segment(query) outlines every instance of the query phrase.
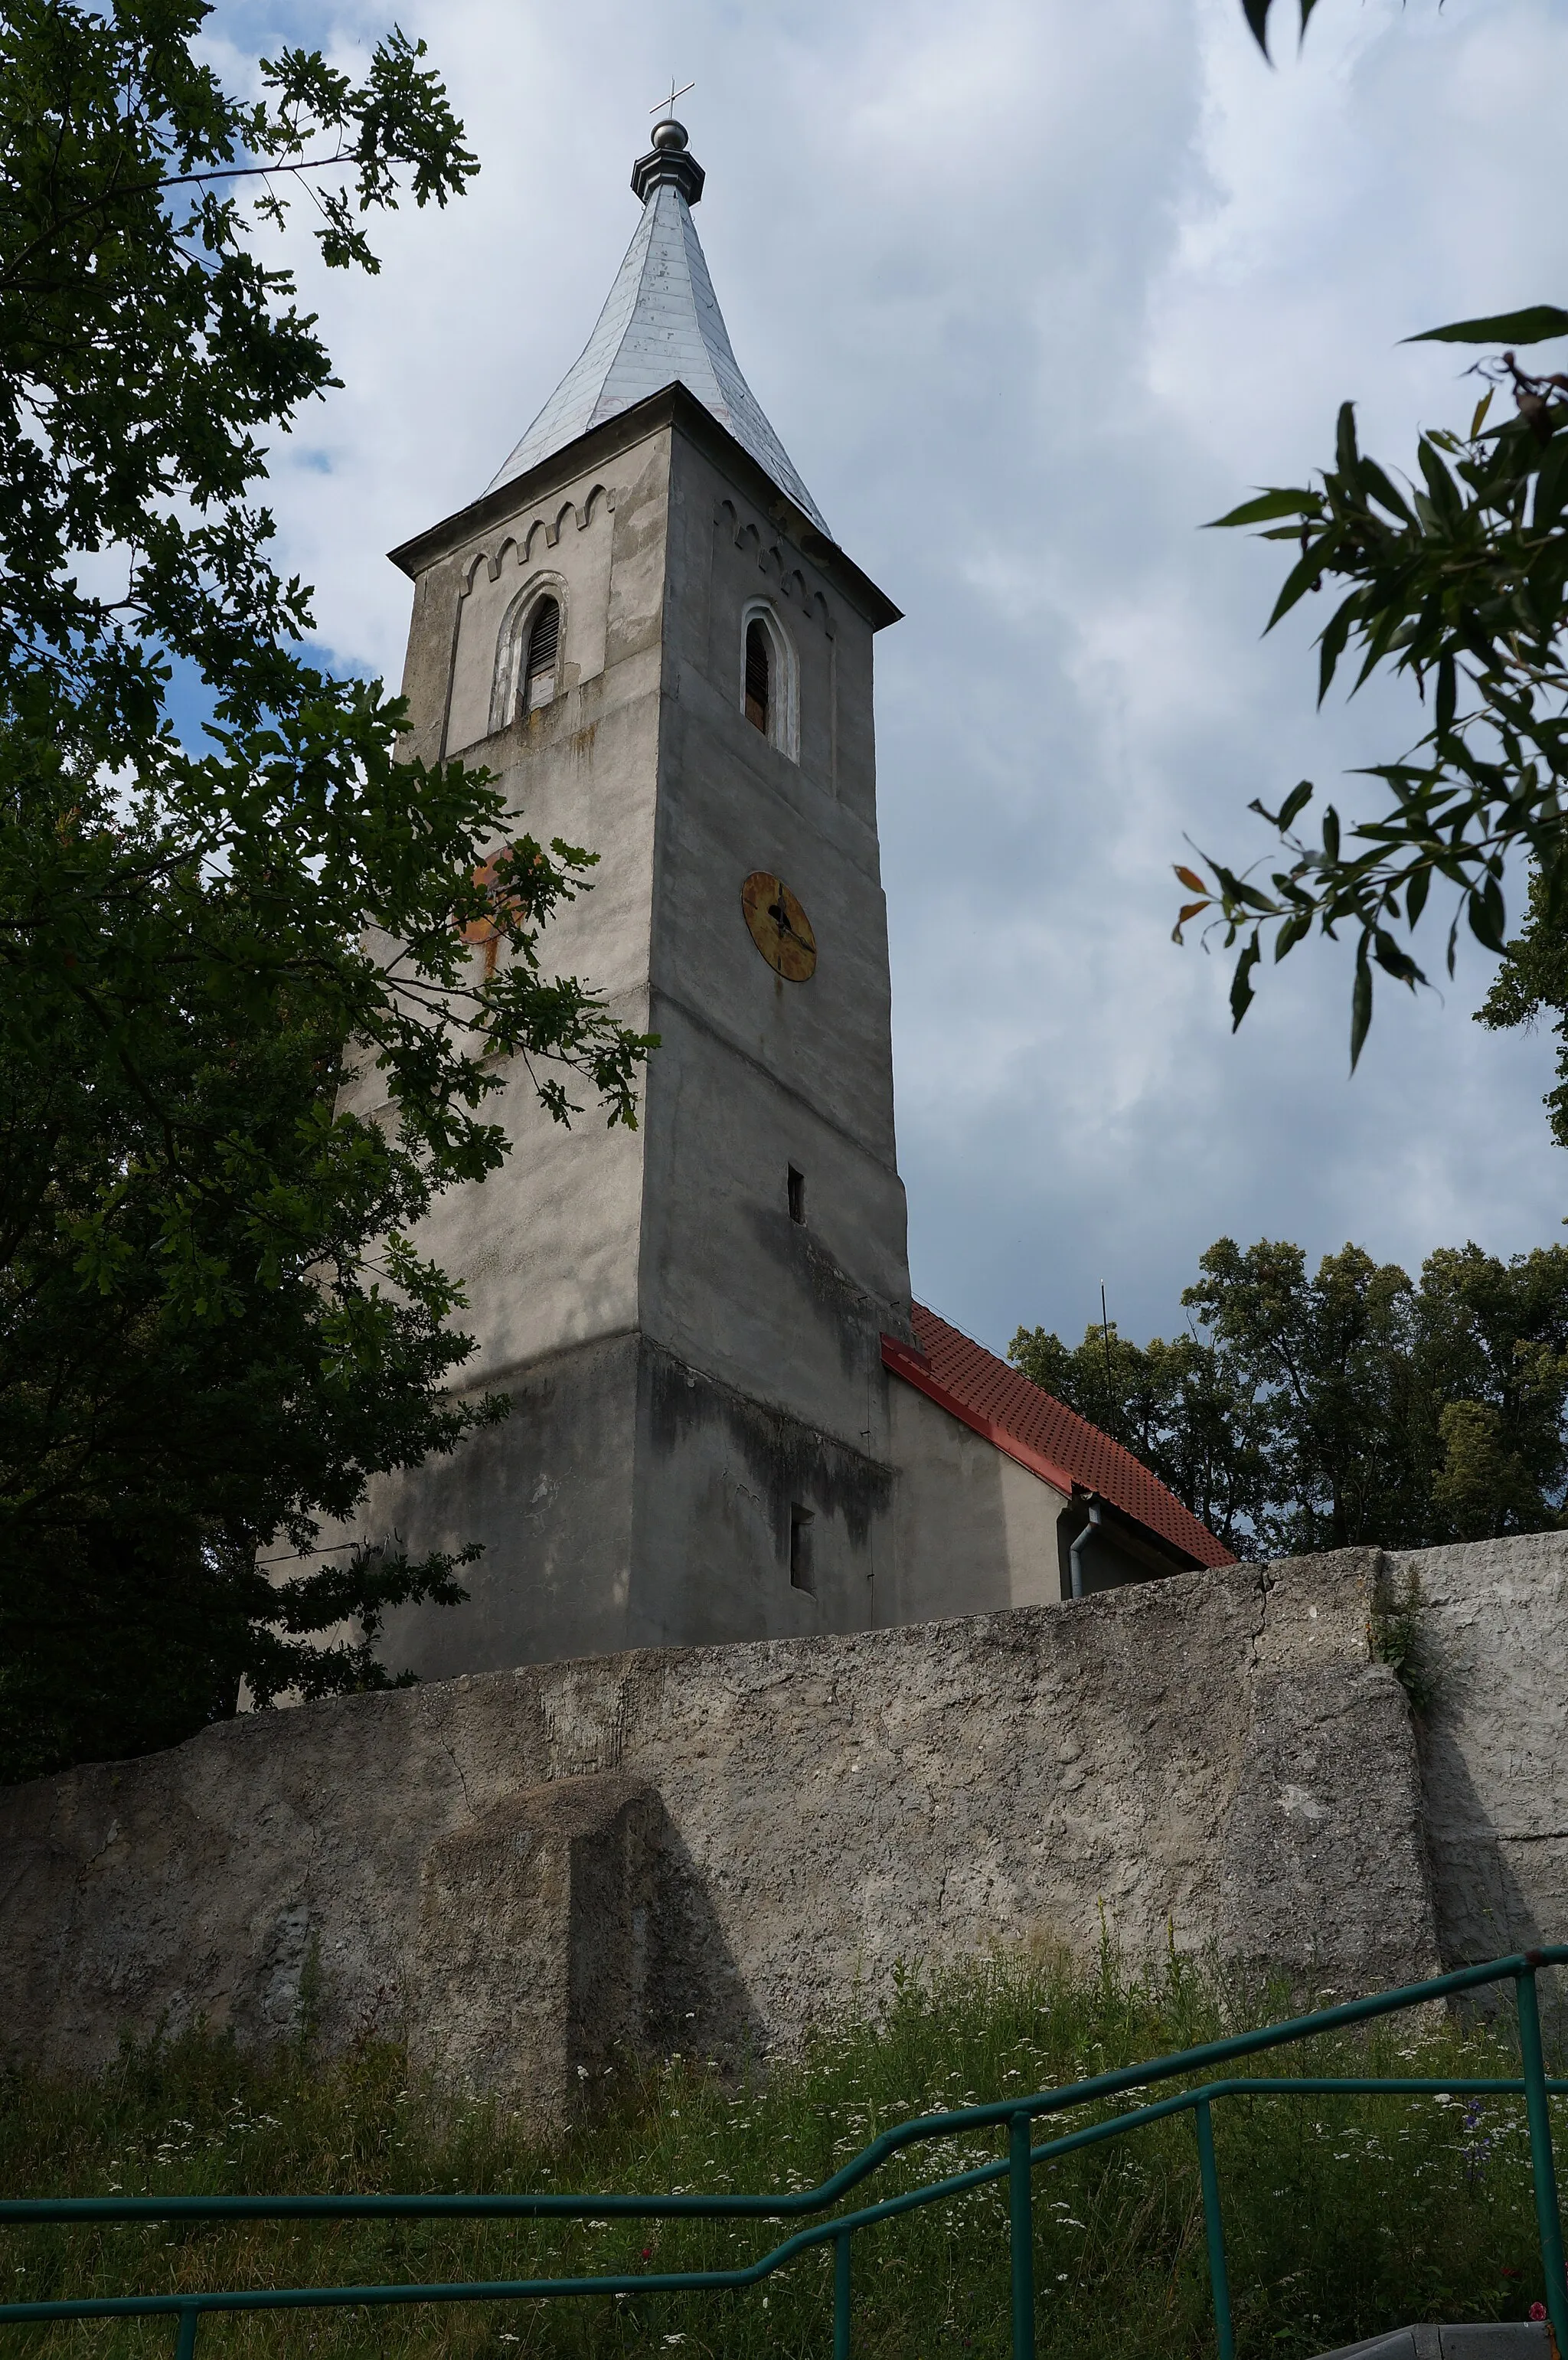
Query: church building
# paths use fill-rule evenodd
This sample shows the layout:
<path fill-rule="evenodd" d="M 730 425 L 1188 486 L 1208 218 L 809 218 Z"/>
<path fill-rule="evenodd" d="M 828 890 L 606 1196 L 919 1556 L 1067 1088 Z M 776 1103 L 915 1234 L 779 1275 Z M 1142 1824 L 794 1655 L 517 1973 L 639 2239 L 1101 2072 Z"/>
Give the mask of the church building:
<path fill-rule="evenodd" d="M 637 1131 L 551 1121 L 520 1065 L 491 1106 L 515 1144 L 501 1172 L 439 1199 L 420 1242 L 465 1284 L 477 1346 L 463 1386 L 510 1394 L 512 1415 L 447 1458 L 376 1481 L 358 1529 L 417 1553 L 482 1541 L 466 1607 L 407 1609 L 390 1622 L 386 1659 L 430 1677 L 623 1649 L 853 1630 L 1046 1601 L 1229 1558 L 1214 1537 L 1133 1456 L 911 1299 L 895 1143 L 886 912 L 879 872 L 873 716 L 873 641 L 899 611 L 841 547 L 737 367 L 691 217 L 705 177 L 672 118 L 632 171 L 642 218 L 589 344 L 483 495 L 392 553 L 416 586 L 405 679 L 414 753 L 486 764 L 541 841 L 560 836 L 599 854 L 593 889 L 550 922 L 548 963 L 588 978 L 635 1030 L 658 1033 Z"/>

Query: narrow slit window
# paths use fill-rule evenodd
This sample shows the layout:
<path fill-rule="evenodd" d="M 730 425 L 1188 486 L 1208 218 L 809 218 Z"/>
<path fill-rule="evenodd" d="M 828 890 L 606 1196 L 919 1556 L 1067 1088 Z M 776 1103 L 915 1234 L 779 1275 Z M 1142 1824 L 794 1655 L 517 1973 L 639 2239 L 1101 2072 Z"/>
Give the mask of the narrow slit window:
<path fill-rule="evenodd" d="M 525 668 L 523 711 L 531 712 L 552 701 L 556 693 L 560 635 L 561 609 L 557 600 L 547 596 L 537 608 L 530 626 Z"/>
<path fill-rule="evenodd" d="M 789 1579 L 791 1586 L 811 1594 L 815 1593 L 815 1579 L 812 1563 L 811 1540 L 812 1511 L 798 1503 L 792 1503 L 790 1509 L 789 1539 Z"/>
<path fill-rule="evenodd" d="M 769 733 L 771 694 L 771 656 L 767 631 L 760 619 L 753 619 L 747 627 L 745 657 L 745 709 L 747 719 L 766 736 Z"/>
<path fill-rule="evenodd" d="M 790 1164 L 788 1168 L 787 1193 L 789 1218 L 796 1224 L 804 1225 L 806 1220 L 806 1185 L 804 1173 Z"/>

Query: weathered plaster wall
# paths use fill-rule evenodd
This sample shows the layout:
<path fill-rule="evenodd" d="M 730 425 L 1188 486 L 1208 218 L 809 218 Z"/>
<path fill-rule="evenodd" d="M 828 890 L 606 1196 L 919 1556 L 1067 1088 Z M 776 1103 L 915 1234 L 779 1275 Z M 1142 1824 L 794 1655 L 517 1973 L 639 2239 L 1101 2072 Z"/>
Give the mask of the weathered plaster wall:
<path fill-rule="evenodd" d="M 1015 1606 L 1059 1604 L 1062 1593 L 1056 1526 L 1066 1502 L 1062 1493 L 1007 1457 L 913 1386 L 888 1380 L 889 1457 L 899 1470 L 893 1540 L 876 1599 L 876 1621 L 886 1624 L 919 1621 L 954 1611 L 982 1614 Z"/>
<path fill-rule="evenodd" d="M 61 2066 L 103 2060 L 122 2029 L 206 2018 L 256 2040 L 289 2028 L 312 1944 L 325 1976 L 324 2036 L 341 2041 L 367 2021 L 408 2021 L 417 2054 L 463 2076 L 506 2082 L 547 2107 L 574 2057 L 609 2024 L 656 2040 L 681 2023 L 707 2053 L 791 2042 L 814 2015 L 887 1994 L 896 1963 L 1042 1940 L 1093 1954 L 1105 1915 L 1128 1949 L 1211 1943 L 1329 1987 L 1365 1986 L 1432 1970 L 1440 1950 L 1429 1891 L 1417 1758 L 1402 1690 L 1367 1650 L 1377 1558 L 1342 1557 L 1184 1577 L 1060 1606 L 881 1631 L 556 1664 L 234 1721 L 169 1753 L 0 1793 L 0 2027 L 16 2051 Z"/>
<path fill-rule="evenodd" d="M 1387 1576 L 1396 1601 L 1416 1575 L 1420 1663 L 1434 1692 L 1419 1727 L 1434 1900 L 1443 1956 L 1455 1963 L 1568 1937 L 1568 1535 L 1546 1535 L 1389 1557 Z"/>
<path fill-rule="evenodd" d="M 635 1646 L 665 1645 L 700 1631 L 710 1644 L 864 1628 L 872 1619 L 874 1569 L 895 1482 L 891 1470 L 863 1448 L 677 1359 L 644 1338 L 645 1390 L 639 1410 L 646 1442 L 638 1459 L 637 1535 L 626 1635 Z M 797 1579 L 791 1568 L 791 1518 L 800 1509 L 810 1517 Z"/>
<path fill-rule="evenodd" d="M 465 540 L 419 580 L 404 680 L 418 738 L 441 738 L 441 717 L 465 681 L 487 706 L 497 631 L 538 570 L 518 555 L 520 542 L 575 573 L 563 619 L 564 692 L 550 704 L 472 742 L 465 724 L 452 743 L 494 771 L 525 827 L 546 844 L 558 836 L 598 852 L 591 890 L 560 910 L 549 927 L 548 960 L 558 971 L 584 977 L 626 1023 L 647 1030 L 670 442 L 663 433 L 615 455 L 596 499 L 572 476 Z M 538 1103 L 533 1076 L 517 1060 L 485 1109 L 514 1142 L 502 1172 L 439 1197 L 419 1232 L 420 1245 L 465 1284 L 476 1352 L 463 1372 L 465 1386 L 504 1385 L 550 1353 L 630 1332 L 637 1321 L 646 1135 L 605 1127 L 595 1116 L 561 1126 Z M 349 1101 L 379 1112 L 380 1076 L 368 1065 Z M 564 517 L 555 548 L 548 548 L 542 517 Z M 456 634 L 457 672 L 449 678 L 441 659 Z"/>
<path fill-rule="evenodd" d="M 448 1458 L 378 1479 L 365 1522 L 373 1534 L 390 1530 L 414 1555 L 482 1537 L 486 1554 L 461 1573 L 469 1601 L 459 1609 L 405 1609 L 390 1618 L 383 1658 L 394 1672 L 414 1667 L 424 1680 L 443 1681 L 479 1665 L 615 1651 L 626 1644 L 638 1419 L 639 1338 L 631 1331 L 561 1350 L 510 1378 L 511 1412 L 503 1424 L 478 1430 Z"/>
<path fill-rule="evenodd" d="M 419 1245 L 463 1283 L 475 1352 L 462 1372 L 463 1391 L 509 1393 L 511 1417 L 423 1469 L 376 1478 L 352 1531 L 327 1534 L 326 1542 L 393 1538 L 416 1555 L 481 1540 L 485 1556 L 464 1578 L 472 1602 L 452 1613 L 415 1607 L 392 1616 L 387 1660 L 435 1679 L 474 1666 L 624 1647 L 633 1544 L 639 1370 L 638 1306 L 647 1131 L 606 1130 L 595 1113 L 561 1127 L 539 1105 L 533 1076 L 517 1061 L 485 1109 L 514 1142 L 503 1172 L 439 1197 L 419 1232 Z M 588 846 L 600 855 L 589 890 L 551 921 L 549 957 L 560 971 L 583 976 L 628 1025 L 647 1031 L 670 443 L 669 432 L 641 438 L 585 477 L 566 475 L 495 514 L 419 573 L 405 673 L 412 747 L 428 760 L 458 749 L 495 773 L 533 835 Z M 509 613 L 544 577 L 559 590 L 564 616 L 562 692 L 550 705 L 488 728 L 497 638 Z M 365 1114 L 382 1113 L 379 1077 L 370 1064 L 344 1097 Z"/>

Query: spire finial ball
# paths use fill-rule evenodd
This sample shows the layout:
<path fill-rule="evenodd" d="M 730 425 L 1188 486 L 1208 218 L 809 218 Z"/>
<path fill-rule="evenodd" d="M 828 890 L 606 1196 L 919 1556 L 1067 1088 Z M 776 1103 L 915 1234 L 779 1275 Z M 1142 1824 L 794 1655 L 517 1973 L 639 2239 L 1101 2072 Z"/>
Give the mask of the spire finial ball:
<path fill-rule="evenodd" d="M 689 153 L 687 129 L 671 115 L 659 122 L 652 130 L 650 150 L 634 164 L 630 183 L 639 201 L 647 202 L 657 189 L 669 185 L 677 189 L 690 206 L 699 202 L 705 178 L 702 168 Z"/>

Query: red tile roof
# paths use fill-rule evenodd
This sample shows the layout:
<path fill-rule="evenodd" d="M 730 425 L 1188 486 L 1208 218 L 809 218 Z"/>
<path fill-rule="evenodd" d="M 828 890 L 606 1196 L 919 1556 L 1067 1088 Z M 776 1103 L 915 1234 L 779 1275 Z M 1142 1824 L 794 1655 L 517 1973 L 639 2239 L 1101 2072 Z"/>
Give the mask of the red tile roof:
<path fill-rule="evenodd" d="M 882 1338 L 884 1363 L 1001 1449 L 1071 1498 L 1075 1489 L 1094 1493 L 1203 1567 L 1218 1567 L 1235 1562 L 1229 1551 L 1131 1452 L 930 1310 L 915 1304 L 911 1315 L 919 1352 L 889 1336 Z"/>

